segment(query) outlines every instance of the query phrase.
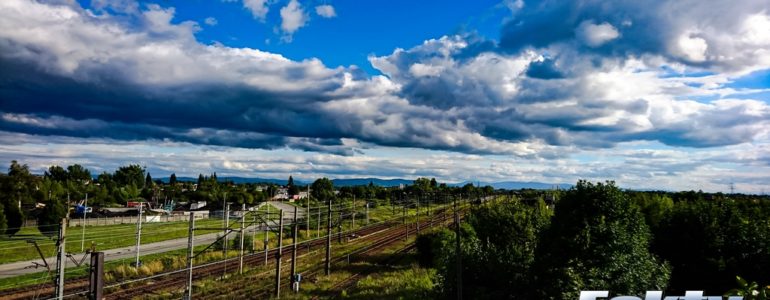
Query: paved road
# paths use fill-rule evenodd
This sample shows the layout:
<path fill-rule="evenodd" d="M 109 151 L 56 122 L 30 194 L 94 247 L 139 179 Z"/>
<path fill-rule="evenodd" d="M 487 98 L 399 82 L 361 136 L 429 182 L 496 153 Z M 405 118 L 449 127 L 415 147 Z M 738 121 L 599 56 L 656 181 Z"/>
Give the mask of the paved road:
<path fill-rule="evenodd" d="M 0 278 L 6 278 L 20 275 L 45 271 L 47 269 L 42 266 L 34 267 L 38 264 L 43 265 L 43 260 L 37 258 L 36 260 L 24 261 L 4 264 L 0 265 Z M 140 245 L 140 254 L 145 255 L 161 253 L 186 248 L 188 238 L 180 238 L 166 241 Z M 107 250 L 102 250 L 105 254 L 105 261 L 110 261 L 135 257 L 135 245 Z M 290 224 L 293 217 L 294 206 L 280 202 L 271 201 L 267 203 L 276 208 L 284 210 L 284 224 Z M 209 233 L 211 234 L 196 235 L 194 242 L 195 245 L 212 244 L 221 233 Z M 51 267 L 55 269 L 56 257 L 50 257 L 45 259 Z M 85 254 L 83 253 L 73 254 L 73 258 L 79 262 Z M 256 230 L 262 231 L 266 229 L 264 225 L 258 228 L 251 227 L 248 232 Z M 271 220 L 269 226 L 272 228 L 277 227 L 277 220 Z M 68 259 L 67 262 L 67 267 L 75 267 L 75 263 Z M 304 217 L 304 209 L 298 210 L 298 218 Z M 238 219 L 231 216 L 231 222 Z M 29 251 L 35 251 L 31 246 Z M 235 237 L 234 232 L 229 235 Z M 86 258 L 86 263 L 90 260 Z"/>
<path fill-rule="evenodd" d="M 275 208 L 283 210 L 284 218 L 285 220 L 289 220 L 293 219 L 294 209 L 295 206 L 292 205 L 284 202 L 274 201 L 268 201 L 267 204 L 268 204 Z M 298 210 L 297 215 L 298 218 L 303 218 L 306 212 L 305 208 L 300 207 Z"/>

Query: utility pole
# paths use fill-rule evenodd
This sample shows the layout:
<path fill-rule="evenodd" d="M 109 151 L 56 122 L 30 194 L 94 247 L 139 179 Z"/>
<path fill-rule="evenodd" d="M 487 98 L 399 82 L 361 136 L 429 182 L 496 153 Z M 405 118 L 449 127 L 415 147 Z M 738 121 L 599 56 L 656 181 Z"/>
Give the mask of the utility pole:
<path fill-rule="evenodd" d="M 139 201 L 139 213 L 137 223 L 136 242 L 135 253 L 136 251 L 135 260 L 135 266 L 137 269 L 140 265 L 140 249 L 141 239 L 142 221 L 142 217 L 143 203 Z"/>
<path fill-rule="evenodd" d="M 224 223 L 225 225 L 223 229 L 223 245 L 223 263 L 224 261 L 223 269 L 223 273 L 221 278 L 224 279 L 226 275 L 227 271 L 228 250 L 229 238 L 228 240 L 229 228 L 229 203 L 226 202 L 226 193 L 224 193 L 224 198 L 225 202 L 224 209 Z"/>
<path fill-rule="evenodd" d="M 242 206 L 240 228 L 240 243 L 239 264 L 239 274 L 243 274 L 243 266 L 244 250 L 245 228 L 245 223 L 246 211 L 245 202 Z"/>
<path fill-rule="evenodd" d="M 84 251 L 84 238 L 85 234 L 86 218 L 87 211 L 88 207 L 87 208 L 88 193 L 85 194 L 85 199 L 83 215 L 82 229 L 81 242 L 81 251 Z"/>
<path fill-rule="evenodd" d="M 419 235 L 420 233 L 420 224 L 419 222 L 420 214 L 419 207 L 420 209 L 419 202 L 423 196 L 421 195 L 419 196 L 418 197 L 416 203 L 416 234 Z"/>
<path fill-rule="evenodd" d="M 402 213 L 403 217 L 402 224 L 406 225 L 405 226 L 405 236 L 404 240 L 407 241 L 408 239 L 408 225 L 406 221 L 406 203 L 403 203 Z"/>
<path fill-rule="evenodd" d="M 280 284 L 281 278 L 280 274 L 281 270 L 282 242 L 283 234 L 283 210 L 280 210 L 279 213 L 280 217 L 279 222 L 278 243 L 278 247 L 276 253 L 276 262 L 275 293 L 275 297 L 280 299 Z"/>
<path fill-rule="evenodd" d="M 353 196 L 352 211 L 352 215 L 351 230 L 354 230 L 355 228 L 355 224 L 356 206 L 356 198 L 354 194 Z"/>
<path fill-rule="evenodd" d="M 369 222 L 369 202 L 367 202 L 366 205 L 366 223 L 368 226 Z"/>
<path fill-rule="evenodd" d="M 265 265 L 267 265 L 268 261 L 268 255 L 269 245 L 268 247 L 269 239 L 269 229 L 270 223 L 269 225 L 270 213 L 270 204 L 265 205 L 267 206 L 266 225 L 264 242 L 265 260 Z"/>
<path fill-rule="evenodd" d="M 310 184 L 308 184 L 307 187 L 307 194 L 306 201 L 307 205 L 306 210 L 306 216 L 305 214 L 306 220 L 306 228 L 307 238 L 310 239 Z"/>
<path fill-rule="evenodd" d="M 229 203 L 226 202 L 226 194 L 225 192 L 224 197 L 225 201 L 223 209 L 224 216 L 223 217 L 224 224 L 223 229 L 223 256 L 225 260 L 227 259 L 228 249 L 228 240 L 229 216 Z M 225 273 L 226 271 L 226 262 L 225 264 Z"/>
<path fill-rule="evenodd" d="M 293 240 L 291 264 L 291 286 L 293 287 L 295 280 L 296 269 L 297 249 L 297 244 L 298 226 L 297 219 L 298 207 L 294 206 L 293 231 Z"/>
<path fill-rule="evenodd" d="M 59 234 L 58 238 L 57 269 L 55 295 L 56 299 L 63 299 L 64 293 L 64 279 L 66 264 L 65 239 L 65 231 L 67 224 L 67 218 L 62 218 L 60 222 Z"/>
<path fill-rule="evenodd" d="M 457 201 L 455 196 L 454 201 L 454 213 L 456 236 L 456 263 L 457 285 L 457 299 L 460 300 L 462 299 L 462 261 L 460 227 L 460 222 L 458 213 L 457 208 Z"/>
<path fill-rule="evenodd" d="M 186 295 L 185 299 L 190 300 L 192 299 L 192 289 L 193 267 L 193 254 L 194 222 L 195 224 L 194 212 L 191 211 L 190 214 L 188 232 L 188 248 L 187 259 L 188 279 L 186 289 Z"/>
<path fill-rule="evenodd" d="M 325 262 L 325 275 L 330 275 L 330 269 L 331 261 L 330 263 L 331 253 L 331 220 L 332 216 L 331 207 L 331 200 L 328 200 L 327 217 L 327 234 Z"/>
<path fill-rule="evenodd" d="M 343 213 L 342 208 L 340 208 L 338 226 L 337 225 L 338 232 L 337 237 L 338 235 L 338 244 L 342 244 L 342 233 L 343 217 Z"/>
<path fill-rule="evenodd" d="M 89 287 L 88 300 L 103 300 L 104 273 L 104 252 L 91 252 L 91 260 L 89 270 Z"/>
<path fill-rule="evenodd" d="M 256 219 L 257 218 L 256 215 L 253 215 L 253 223 L 252 223 L 254 226 L 255 227 L 252 232 L 251 249 L 252 253 L 255 253 L 256 251 L 255 243 L 256 239 L 257 226 Z"/>
<path fill-rule="evenodd" d="M 322 212 L 320 207 L 318 207 L 318 213 L 316 233 L 316 238 L 320 238 L 320 226 L 321 222 Z"/>

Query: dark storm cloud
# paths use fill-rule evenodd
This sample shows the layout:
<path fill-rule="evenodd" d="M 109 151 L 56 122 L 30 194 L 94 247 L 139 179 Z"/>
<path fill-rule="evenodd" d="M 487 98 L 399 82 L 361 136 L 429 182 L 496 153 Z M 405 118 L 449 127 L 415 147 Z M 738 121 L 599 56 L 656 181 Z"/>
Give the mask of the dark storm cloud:
<path fill-rule="evenodd" d="M 631 0 L 609 1 L 595 0 L 573 1 L 546 0 L 542 1 L 526 1 L 526 5 L 513 16 L 502 28 L 500 46 L 504 51 L 517 52 L 529 48 L 546 48 L 566 43 L 584 53 L 623 57 L 647 54 L 662 55 L 677 62 L 704 67 L 713 67 L 725 70 L 740 70 L 762 60 L 753 51 L 752 43 L 747 43 L 748 48 L 741 47 L 735 37 L 748 34 L 745 22 L 748 16 L 766 11 L 770 6 L 763 0 L 736 1 L 720 0 L 709 1 L 689 0 L 674 1 L 668 0 L 638 1 Z M 708 46 L 702 58 L 692 54 L 681 43 L 687 39 L 702 40 Z M 610 27 L 619 34 L 615 37 L 602 35 Z"/>

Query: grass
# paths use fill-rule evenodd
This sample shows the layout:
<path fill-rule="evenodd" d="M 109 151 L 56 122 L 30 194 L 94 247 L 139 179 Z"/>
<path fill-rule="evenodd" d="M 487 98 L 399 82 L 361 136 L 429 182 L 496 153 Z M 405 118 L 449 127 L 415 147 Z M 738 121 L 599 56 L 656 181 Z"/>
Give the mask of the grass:
<path fill-rule="evenodd" d="M 13 237 L 0 239 L 0 263 L 4 263 L 31 260 L 40 258 L 34 246 L 26 240 L 35 240 L 46 257 L 55 256 L 55 239 L 44 236 L 36 227 L 26 227 L 21 230 Z M 86 227 L 84 243 L 84 248 L 90 248 L 93 243 L 96 250 L 105 250 L 134 245 L 136 241 L 136 224 L 121 224 L 113 225 Z M 154 223 L 147 223 L 142 225 L 142 243 L 145 244 L 179 238 L 188 237 L 188 222 Z M 66 232 L 66 251 L 73 253 L 79 253 L 81 248 L 81 241 L 82 227 L 67 227 Z M 196 220 L 196 227 L 221 227 L 223 221 L 216 219 Z M 210 233 L 215 231 L 199 230 L 194 233 L 198 235 Z"/>
<path fill-rule="evenodd" d="M 435 298 L 433 291 L 434 285 L 434 280 L 436 273 L 436 269 L 427 269 L 421 268 L 415 264 L 408 266 L 399 266 L 397 270 L 378 274 L 370 275 L 362 279 L 349 291 L 345 291 L 341 298 L 352 299 L 426 299 Z"/>
<path fill-rule="evenodd" d="M 149 255 L 141 257 L 146 266 L 138 269 L 129 266 L 133 259 L 110 261 L 105 263 L 106 276 L 108 282 L 146 276 L 180 268 L 187 264 L 184 258 L 186 251 L 182 249 L 159 254 Z M 46 272 L 39 272 L 0 280 L 0 290 L 12 287 L 39 284 L 46 276 Z M 381 205 L 369 210 L 370 223 L 401 217 L 403 212 L 400 208 L 393 209 L 389 206 Z M 92 233 L 88 230 L 85 238 L 98 237 L 105 230 L 111 230 L 116 232 L 127 231 L 129 236 L 123 245 L 132 245 L 136 242 L 133 237 L 134 225 L 113 225 L 107 226 L 95 227 Z M 148 243 L 152 241 L 151 237 L 145 237 L 147 232 L 158 232 L 175 228 L 184 228 L 183 233 L 177 237 L 187 237 L 187 222 L 181 222 L 177 224 L 150 224 L 150 228 L 144 227 L 142 241 Z M 351 252 L 361 246 L 354 240 L 342 245 L 337 244 L 335 236 L 333 246 L 335 255 L 344 255 Z M 197 264 L 223 259 L 221 251 L 211 250 L 196 259 Z M 358 205 L 355 228 L 366 226 L 366 221 L 363 200 Z M 196 227 L 221 227 L 221 220 L 196 220 Z M 86 268 L 67 268 L 67 278 L 86 276 Z M 261 252 L 264 246 L 264 233 L 258 232 L 254 241 L 257 252 Z M 277 232 L 268 232 L 270 249 L 277 247 Z M 306 240 L 308 235 L 312 238 L 316 237 L 315 230 L 306 231 L 300 230 L 300 240 Z M 334 282 L 336 276 L 346 277 L 344 273 L 335 272 L 333 276 L 319 281 L 321 290 L 325 281 Z M 169 232 L 164 232 L 154 236 L 155 241 L 173 238 Z M 80 239 L 67 241 L 69 249 L 79 249 Z M 343 230 L 351 230 L 352 223 L 350 219 L 346 219 L 343 225 Z M 408 219 L 413 222 L 416 210 L 410 208 L 407 212 Z M 286 234 L 283 242 L 284 248 L 291 245 L 290 235 Z M 120 242 L 99 244 L 98 249 L 105 249 L 110 245 L 119 245 Z M 322 214 L 322 229 L 320 235 L 325 236 L 325 214 Z M 203 286 L 218 286 L 204 279 L 199 283 Z M 422 220 L 427 220 L 424 207 L 421 207 L 420 213 Z M 300 263 L 299 270 L 309 268 L 310 264 L 306 263 Z M 316 263 L 321 260 L 317 257 L 299 261 L 312 261 Z M 311 213 L 311 229 L 317 221 Z M 78 227 L 68 228 L 70 233 L 77 232 Z M 230 251 L 229 257 L 237 256 L 237 251 Z M 419 285 L 419 282 L 406 284 L 405 287 Z M 51 245 L 47 254 L 53 254 L 53 245 Z M 205 245 L 196 246 L 197 251 L 202 250 Z M 254 284 L 253 279 L 243 284 Z M 264 272 L 261 267 L 257 267 L 253 269 Z M 200 230 L 196 234 L 210 233 Z M 6 250 L 2 249 L 0 255 L 4 255 Z M 414 273 L 405 275 L 426 275 Z M 270 275 L 265 283 L 269 285 Z M 27 252 L 32 252 L 30 244 Z M 435 209 L 438 205 L 433 205 L 431 209 Z M 1 241 L 0 245 L 8 241 Z M 248 245 L 245 249 L 252 249 Z M 356 296 L 353 292 L 349 296 Z M 261 210 L 267 211 L 264 206 Z M 314 255 L 323 255 L 321 252 Z M 398 277 L 396 273 L 392 277 Z M 174 292 L 168 295 L 176 295 Z M 153 229 L 152 225 L 158 226 Z M 32 258 L 38 257 L 34 254 Z"/>
<path fill-rule="evenodd" d="M 296 294 L 284 288 L 281 298 L 288 299 L 341 298 L 358 299 L 420 299 L 433 298 L 433 290 L 435 270 L 418 268 L 413 254 L 397 254 L 402 256 L 396 263 L 386 265 L 364 260 L 343 261 L 335 263 L 332 267 L 333 272 L 328 276 L 321 275 L 303 279 L 301 292 Z M 273 284 L 273 266 L 267 268 L 261 267 L 254 268 L 242 276 L 234 276 L 225 282 L 212 279 L 197 281 L 194 288 L 196 297 L 210 299 L 227 299 L 243 297 L 243 295 L 251 295 L 256 291 L 269 287 Z M 368 243 L 354 239 L 347 243 L 339 244 L 335 240 L 332 245 L 334 257 L 345 257 Z M 320 250 L 299 259 L 297 266 L 298 272 L 305 273 L 312 267 L 317 267 L 323 260 L 324 252 Z M 358 272 L 363 272 L 368 275 L 360 280 L 356 285 L 340 293 L 329 292 L 335 283 L 339 282 Z M 404 246 L 408 242 L 399 242 L 380 253 L 373 255 L 375 261 L 380 261 Z M 181 290 L 167 292 L 147 299 L 172 299 L 181 297 Z M 284 265 L 282 279 L 288 280 L 288 265 Z M 222 291 L 237 291 L 240 295 L 229 295 Z M 408 241 L 413 242 L 414 236 Z"/>

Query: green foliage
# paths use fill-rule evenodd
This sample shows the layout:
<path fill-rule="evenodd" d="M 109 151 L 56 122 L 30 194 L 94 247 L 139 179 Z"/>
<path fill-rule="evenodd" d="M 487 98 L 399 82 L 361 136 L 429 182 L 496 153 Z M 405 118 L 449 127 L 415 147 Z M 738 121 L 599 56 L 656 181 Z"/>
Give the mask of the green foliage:
<path fill-rule="evenodd" d="M 25 204 L 33 204 L 34 200 L 32 196 L 39 180 L 30 174 L 28 166 L 25 164 L 19 164 L 16 160 L 12 161 L 7 175 L 0 175 L 0 203 L 4 204 L 6 208 L 20 203 Z"/>
<path fill-rule="evenodd" d="M 148 171 L 145 178 L 144 187 L 147 188 L 151 188 L 154 184 L 151 174 Z"/>
<path fill-rule="evenodd" d="M 646 223 L 653 229 L 657 228 L 660 224 L 667 216 L 674 207 L 674 201 L 667 195 L 660 193 L 636 192 L 628 192 L 629 196 L 639 207 L 645 218 Z"/>
<path fill-rule="evenodd" d="M 9 203 L 9 205 L 5 206 L 4 211 L 5 209 L 5 216 L 7 223 L 7 227 L 5 231 L 5 234 L 12 236 L 16 234 L 21 228 L 23 226 L 25 217 L 22 210 L 20 210 L 18 206 L 13 203 Z"/>
<path fill-rule="evenodd" d="M 89 170 L 78 164 L 74 164 L 67 167 L 68 176 L 70 180 L 75 181 L 85 182 L 93 180 L 92 179 L 91 174 Z"/>
<path fill-rule="evenodd" d="M 0 204 L 0 235 L 6 234 L 5 233 L 5 232 L 8 226 L 7 225 L 7 221 L 5 215 L 4 208 L 2 204 Z"/>
<path fill-rule="evenodd" d="M 655 231 L 655 241 L 653 245 L 653 251 L 662 258 L 670 262 L 673 268 L 670 286 L 674 290 L 687 289 L 700 289 L 712 293 L 722 293 L 731 288 L 734 276 L 738 274 L 750 281 L 770 282 L 770 272 L 766 269 L 770 264 L 770 209 L 758 203 L 740 203 L 730 200 L 693 200 L 677 202 L 673 209 Z"/>
<path fill-rule="evenodd" d="M 68 180 L 68 175 L 66 170 L 60 166 L 56 165 L 52 166 L 50 166 L 48 170 L 44 173 L 44 176 L 52 180 L 60 182 L 64 182 Z"/>
<path fill-rule="evenodd" d="M 55 199 L 50 199 L 46 203 L 45 207 L 39 215 L 37 221 L 37 226 L 39 230 L 42 234 L 47 236 L 52 237 L 56 235 L 59 229 L 59 225 L 62 218 L 66 216 L 67 211 L 63 204 L 59 200 Z"/>
<path fill-rule="evenodd" d="M 218 250 L 223 250 L 226 242 L 232 242 L 227 240 L 229 239 L 227 238 L 223 238 L 222 235 L 218 234 L 216 236 L 217 240 L 214 242 L 212 247 L 211 248 L 211 249 Z M 229 249 L 232 249 L 231 244 L 227 244 L 229 245 Z"/>
<path fill-rule="evenodd" d="M 145 181 L 145 169 L 138 165 L 130 165 L 128 166 L 123 166 L 116 170 L 112 178 L 118 185 L 123 186 L 133 184 L 136 188 L 140 190 L 144 187 Z"/>
<path fill-rule="evenodd" d="M 475 271 L 474 281 L 469 282 L 467 290 L 473 294 L 473 289 L 477 287 L 488 295 L 496 297 L 511 297 L 520 298 L 529 296 L 531 280 L 531 269 L 535 256 L 535 250 L 539 241 L 542 230 L 548 226 L 552 213 L 541 199 L 532 208 L 517 201 L 505 202 L 499 202 L 474 208 L 466 220 L 474 229 L 480 243 L 478 247 L 481 254 L 474 263 L 480 269 Z"/>
<path fill-rule="evenodd" d="M 332 181 L 325 177 L 315 180 L 311 186 L 311 191 L 312 197 L 318 201 L 324 202 L 332 200 L 335 196 L 334 191 L 334 187 Z"/>
<path fill-rule="evenodd" d="M 374 277 L 368 276 L 358 281 L 354 289 L 340 298 L 345 299 L 432 299 L 437 297 L 432 291 L 435 285 L 432 279 L 435 275 L 435 271 L 414 267 L 406 269 L 390 272 L 386 272 Z"/>
<path fill-rule="evenodd" d="M 739 276 L 736 276 L 736 281 L 739 287 L 732 289 L 725 294 L 725 297 L 734 296 L 743 296 L 743 300 L 766 300 L 770 299 L 770 285 L 762 287 L 756 282 L 749 282 Z"/>
<path fill-rule="evenodd" d="M 541 231 L 547 226 L 552 214 L 542 201 L 533 206 L 528 206 L 516 201 L 496 202 L 474 208 L 466 218 L 467 222 L 461 226 L 461 246 L 463 282 L 463 291 L 466 296 L 472 298 L 532 298 L 532 264 L 535 258 L 535 252 Z M 456 270 L 455 233 L 446 229 L 419 236 L 416 242 L 418 253 L 418 260 L 421 265 L 436 267 L 438 271 L 438 287 L 443 295 L 449 297 L 453 295 L 456 288 Z"/>
<path fill-rule="evenodd" d="M 288 188 L 288 194 L 291 196 L 298 195 L 299 193 L 299 189 L 294 183 L 293 177 L 291 176 L 290 176 L 287 184 Z"/>
<path fill-rule="evenodd" d="M 569 190 L 558 203 L 551 225 L 545 232 L 537 251 L 535 267 L 538 271 L 539 286 L 543 293 L 540 298 L 551 299 L 577 299 L 581 290 L 610 290 L 617 294 L 628 295 L 640 294 L 647 290 L 662 289 L 667 285 L 670 271 L 669 267 L 651 254 L 648 249 L 650 238 L 648 228 L 639 210 L 613 182 L 599 183 L 594 184 L 584 181 L 579 181 L 576 186 Z"/>
<path fill-rule="evenodd" d="M 253 244 L 254 244 L 253 236 L 251 234 L 247 233 L 246 233 L 243 238 L 244 238 L 244 250 L 246 250 L 251 249 Z M 232 249 L 240 250 L 240 238 L 241 232 L 239 232 L 236 236 L 232 243 L 233 244 Z"/>
<path fill-rule="evenodd" d="M 438 267 L 447 261 L 453 245 L 454 237 L 455 236 L 453 232 L 447 229 L 442 229 L 442 230 L 425 233 L 418 236 L 415 242 L 418 254 L 417 259 L 420 265 L 424 267 Z"/>

